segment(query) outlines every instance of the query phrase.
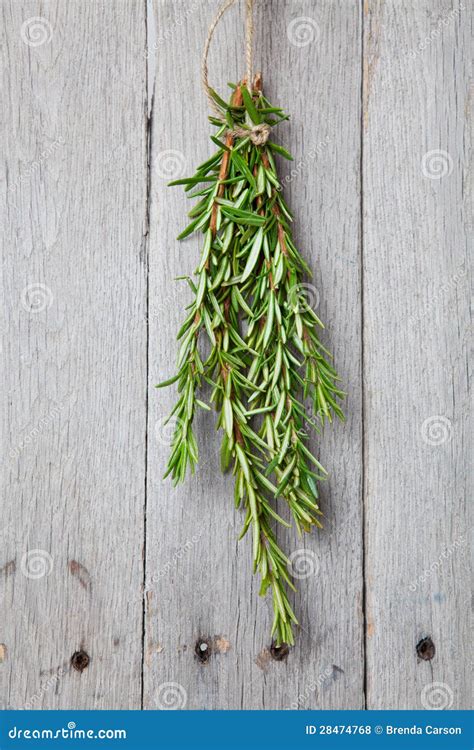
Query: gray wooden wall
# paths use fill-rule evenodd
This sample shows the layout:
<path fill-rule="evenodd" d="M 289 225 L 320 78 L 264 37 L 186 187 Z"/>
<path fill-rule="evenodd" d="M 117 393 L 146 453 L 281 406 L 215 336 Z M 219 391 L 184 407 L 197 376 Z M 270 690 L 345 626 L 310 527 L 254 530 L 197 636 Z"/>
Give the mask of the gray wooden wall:
<path fill-rule="evenodd" d="M 256 0 L 256 66 L 263 71 L 266 94 L 292 114 L 275 136 L 293 152 L 296 163 L 281 165 L 288 199 L 296 213 L 295 236 L 314 270 L 314 299 L 348 392 L 346 424 L 327 429 L 315 445 L 331 475 L 323 490 L 325 530 L 302 541 L 290 532 L 284 542 L 299 553 L 307 568 L 294 601 L 302 623 L 294 650 L 277 660 L 268 637 L 272 613 L 251 575 L 249 543 L 236 541 L 242 519 L 233 510 L 230 480 L 220 476 L 212 414 L 199 419 L 202 464 L 196 476 L 177 490 L 162 481 L 170 434 L 163 424 L 175 391 L 155 391 L 153 385 L 172 374 L 187 291 L 174 277 L 194 269 L 200 241 L 175 242 L 189 208 L 181 190 L 166 188 L 167 180 L 187 174 L 211 152 L 206 102 L 199 84 L 199 59 L 216 0 L 2 0 L 2 177 L 0 202 L 3 232 L 2 446 L 0 706 L 41 708 L 466 708 L 469 703 L 467 492 L 469 488 L 468 435 L 468 249 L 474 226 L 472 202 L 472 116 L 474 89 L 468 70 L 471 16 L 464 0 Z M 243 11 L 234 7 L 220 25 L 210 59 L 211 82 L 223 93 L 226 82 L 242 76 Z"/>

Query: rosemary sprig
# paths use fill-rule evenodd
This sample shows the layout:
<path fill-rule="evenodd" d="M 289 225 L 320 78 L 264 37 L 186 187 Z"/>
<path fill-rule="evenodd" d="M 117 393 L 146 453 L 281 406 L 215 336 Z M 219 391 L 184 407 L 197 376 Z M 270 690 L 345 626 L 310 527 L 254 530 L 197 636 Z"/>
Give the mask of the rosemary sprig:
<path fill-rule="evenodd" d="M 190 196 L 199 200 L 189 214 L 191 222 L 178 239 L 200 230 L 205 236 L 195 279 L 188 279 L 194 298 L 179 334 L 178 374 L 160 386 L 177 382 L 179 397 L 172 414 L 177 419 L 166 476 L 170 474 L 176 483 L 184 479 L 188 466 L 192 472 L 198 461 L 198 449 L 192 426 L 196 407 L 210 408 L 196 396 L 205 380 L 212 388 L 210 399 L 218 414 L 218 426 L 223 430 L 221 460 L 223 472 L 232 469 L 235 479 L 235 505 L 246 512 L 241 538 L 252 528 L 254 571 L 261 575 L 261 595 L 272 589 L 274 616 L 272 631 L 277 646 L 294 643 L 293 625 L 298 623 L 287 596 L 288 587 L 294 590 L 288 559 L 278 544 L 274 524 L 291 525 L 275 510 L 278 497 L 287 505 L 299 533 L 321 526 L 317 483 L 326 478 L 326 471 L 308 447 L 306 427 L 306 403 L 310 400 L 317 427 L 334 416 L 344 419 L 339 403 L 345 393 L 337 386 L 338 377 L 317 334 L 322 323 L 303 295 L 302 279 L 311 272 L 293 242 L 290 227 L 292 217 L 282 195 L 275 165 L 275 154 L 292 159 L 284 148 L 270 141 L 260 147 L 251 141 L 251 126 L 266 123 L 272 126 L 287 118 L 279 107 L 273 107 L 262 94 L 260 77 L 256 77 L 251 94 L 244 84 L 230 85 L 234 92 L 228 105 L 215 95 L 225 123 L 211 116 L 209 120 L 219 128 L 212 138 L 219 150 L 198 168 L 193 177 L 171 183 L 184 185 Z M 211 351 L 203 362 L 198 346 L 200 334 L 205 332 Z M 249 128 L 249 136 L 235 137 L 231 130 L 237 125 L 240 131 Z"/>

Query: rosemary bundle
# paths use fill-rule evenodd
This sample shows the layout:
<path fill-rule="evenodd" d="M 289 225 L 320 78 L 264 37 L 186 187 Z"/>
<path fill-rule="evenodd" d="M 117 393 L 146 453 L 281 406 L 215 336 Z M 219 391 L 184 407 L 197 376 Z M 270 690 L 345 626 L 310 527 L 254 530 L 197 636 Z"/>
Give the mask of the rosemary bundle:
<path fill-rule="evenodd" d="M 231 470 L 235 478 L 235 506 L 246 511 L 240 539 L 251 529 L 253 541 L 253 567 L 261 575 L 261 596 L 271 589 L 274 613 L 272 632 L 276 646 L 294 644 L 293 627 L 298 622 L 288 599 L 288 588 L 295 590 L 288 559 L 277 542 L 277 525 L 291 526 L 274 508 L 279 497 L 286 505 L 299 533 L 321 526 L 317 483 L 328 474 L 309 448 L 305 417 L 309 401 L 316 430 L 334 415 L 344 419 L 338 402 L 344 395 L 335 382 L 339 379 L 317 334 L 323 324 L 302 293 L 304 275 L 311 272 L 292 240 L 290 226 L 292 217 L 281 192 L 275 164 L 275 154 L 292 159 L 286 150 L 268 139 L 270 129 L 287 117 L 279 107 L 272 106 L 263 95 L 260 76 L 256 76 L 250 92 L 245 82 L 234 87 L 229 104 L 211 92 L 223 118 L 208 117 L 218 130 L 211 139 L 218 149 L 191 177 L 170 183 L 184 186 L 190 197 L 199 199 L 189 214 L 191 222 L 177 239 L 183 239 L 194 232 L 203 232 L 204 238 L 200 261 L 194 278 L 186 278 L 194 297 L 178 335 L 180 346 L 176 375 L 161 386 L 177 382 L 179 397 L 171 414 L 176 420 L 167 472 L 176 483 L 184 480 L 188 467 L 193 471 L 198 461 L 198 448 L 192 424 L 196 408 L 210 409 L 209 405 L 197 397 L 206 382 L 211 388 L 210 401 L 218 412 L 217 425 L 222 431 L 221 463 L 223 472 Z M 200 344 L 201 335 L 207 337 L 211 350 L 204 358 Z"/>

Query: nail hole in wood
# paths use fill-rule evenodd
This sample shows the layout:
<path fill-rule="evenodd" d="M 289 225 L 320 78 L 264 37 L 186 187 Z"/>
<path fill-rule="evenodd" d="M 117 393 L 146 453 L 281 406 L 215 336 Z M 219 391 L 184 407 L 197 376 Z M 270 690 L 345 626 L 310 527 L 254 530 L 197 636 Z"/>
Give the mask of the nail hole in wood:
<path fill-rule="evenodd" d="M 277 647 L 273 641 L 270 648 L 270 652 L 272 657 L 275 661 L 285 661 L 289 654 L 289 646 L 285 643 L 278 647 Z"/>
<path fill-rule="evenodd" d="M 430 661 L 435 655 L 436 650 L 433 642 L 430 637 L 426 637 L 419 641 L 416 647 L 417 654 L 420 659 L 426 661 Z"/>
<path fill-rule="evenodd" d="M 85 651 L 82 650 L 74 652 L 71 658 L 71 664 L 73 668 L 77 671 L 81 673 L 87 668 L 90 662 L 90 657 Z"/>
<path fill-rule="evenodd" d="M 195 648 L 195 653 L 198 659 L 202 664 L 207 663 L 210 657 L 211 653 L 211 645 L 209 640 L 205 638 L 199 638 L 196 643 Z"/>

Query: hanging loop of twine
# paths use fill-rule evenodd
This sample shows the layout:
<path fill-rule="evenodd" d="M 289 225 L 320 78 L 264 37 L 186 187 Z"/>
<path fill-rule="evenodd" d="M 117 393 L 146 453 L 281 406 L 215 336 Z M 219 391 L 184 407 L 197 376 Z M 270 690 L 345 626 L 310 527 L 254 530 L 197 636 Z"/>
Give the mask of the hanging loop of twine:
<path fill-rule="evenodd" d="M 218 10 L 216 15 L 209 27 L 202 58 L 201 73 L 202 83 L 212 111 L 216 118 L 223 123 L 225 123 L 220 110 L 212 94 L 212 89 L 208 81 L 208 55 L 211 42 L 216 28 L 226 11 L 235 4 L 236 0 L 225 0 Z M 246 0 L 245 45 L 246 85 L 251 94 L 251 85 L 253 70 L 253 37 L 254 33 L 253 18 L 253 0 Z M 264 145 L 267 141 L 271 132 L 271 128 L 266 122 L 249 128 L 244 128 L 237 125 L 227 132 L 235 136 L 243 138 L 248 137 L 256 145 Z"/>

